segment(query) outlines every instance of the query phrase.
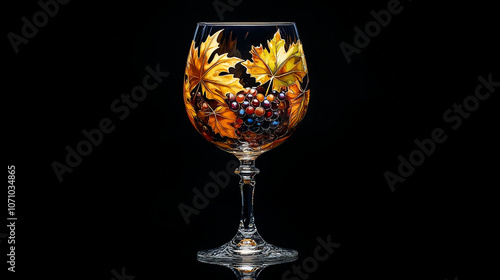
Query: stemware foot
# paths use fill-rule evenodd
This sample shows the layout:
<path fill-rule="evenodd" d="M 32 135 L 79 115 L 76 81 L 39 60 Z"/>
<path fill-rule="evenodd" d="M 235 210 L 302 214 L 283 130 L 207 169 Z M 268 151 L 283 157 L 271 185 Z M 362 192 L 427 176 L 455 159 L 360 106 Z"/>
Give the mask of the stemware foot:
<path fill-rule="evenodd" d="M 297 260 L 298 253 L 296 250 L 283 248 L 270 244 L 263 240 L 260 236 L 257 231 L 250 233 L 239 230 L 235 237 L 230 241 L 217 248 L 199 251 L 197 255 L 197 259 L 202 262 L 209 263 L 225 263 L 242 264 L 246 263 L 257 264 L 275 264 Z"/>

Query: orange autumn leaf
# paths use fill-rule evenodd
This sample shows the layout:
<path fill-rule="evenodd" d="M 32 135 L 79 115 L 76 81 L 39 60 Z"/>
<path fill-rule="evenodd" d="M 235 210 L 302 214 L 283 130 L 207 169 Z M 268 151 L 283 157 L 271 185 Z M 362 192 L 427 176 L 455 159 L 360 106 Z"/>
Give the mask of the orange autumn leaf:
<path fill-rule="evenodd" d="M 189 84 L 188 91 L 190 92 L 198 86 L 201 86 L 201 91 L 209 99 L 215 99 L 223 104 L 226 93 L 230 92 L 235 93 L 243 89 L 238 78 L 235 78 L 233 74 L 227 74 L 230 68 L 235 67 L 235 65 L 243 60 L 236 57 L 228 57 L 227 53 L 220 55 L 214 52 L 220 47 L 217 39 L 222 30 L 220 30 L 213 35 L 208 37 L 199 47 L 195 48 L 194 39 L 191 45 L 186 67 L 187 83 Z"/>
<path fill-rule="evenodd" d="M 209 116 L 208 124 L 212 129 L 215 133 L 219 133 L 222 137 L 237 138 L 236 133 L 235 134 L 236 129 L 231 125 L 237 120 L 237 115 L 226 106 L 217 106 L 214 111 L 210 106 L 208 112 L 199 111 L 200 117 L 204 117 Z"/>
<path fill-rule="evenodd" d="M 288 88 L 287 97 L 289 101 L 289 107 L 288 111 L 289 119 L 289 127 L 292 128 L 296 125 L 302 120 L 305 115 L 309 101 L 310 95 L 310 90 L 303 90 L 298 82 Z"/>
<path fill-rule="evenodd" d="M 307 68 L 304 57 L 302 45 L 300 40 L 288 46 L 288 50 L 285 50 L 285 40 L 281 38 L 279 29 L 275 34 L 272 40 L 266 42 L 268 49 L 264 48 L 262 44 L 258 47 L 253 46 L 250 52 L 252 56 L 252 61 L 248 60 L 242 63 L 247 69 L 247 73 L 256 79 L 261 85 L 269 81 L 273 84 L 273 89 L 276 90 L 283 86 L 289 86 L 295 83 L 297 80 L 302 82 L 302 78 L 307 74 Z"/>
<path fill-rule="evenodd" d="M 188 117 L 191 123 L 196 127 L 196 123 L 194 117 L 195 119 L 196 115 L 197 115 L 194 107 L 191 103 L 190 97 L 191 99 L 189 88 L 189 82 L 185 80 L 183 88 L 184 96 L 184 100 L 186 111 L 188 115 Z"/>

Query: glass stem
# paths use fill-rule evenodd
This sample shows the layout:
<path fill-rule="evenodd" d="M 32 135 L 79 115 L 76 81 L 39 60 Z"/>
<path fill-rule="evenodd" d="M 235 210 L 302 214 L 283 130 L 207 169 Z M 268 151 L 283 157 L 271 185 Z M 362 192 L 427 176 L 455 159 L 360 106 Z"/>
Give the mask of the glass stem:
<path fill-rule="evenodd" d="M 238 231 L 245 236 L 256 232 L 255 219 L 254 221 L 253 202 L 254 195 L 255 181 L 254 176 L 258 174 L 260 170 L 255 167 L 255 162 L 254 158 L 249 160 L 240 160 L 240 165 L 235 171 L 241 178 L 239 183 L 241 192 L 242 203 L 241 214 L 240 222 Z"/>

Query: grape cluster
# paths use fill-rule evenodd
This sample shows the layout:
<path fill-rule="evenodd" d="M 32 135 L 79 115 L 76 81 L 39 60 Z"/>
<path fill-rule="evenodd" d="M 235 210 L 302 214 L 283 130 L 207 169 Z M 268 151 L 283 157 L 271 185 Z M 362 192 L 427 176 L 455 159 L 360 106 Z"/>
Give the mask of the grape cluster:
<path fill-rule="evenodd" d="M 275 90 L 266 95 L 263 86 L 247 88 L 235 94 L 229 92 L 226 96 L 226 100 L 230 109 L 235 112 L 238 117 L 234 126 L 239 134 L 245 135 L 248 131 L 259 135 L 270 135 L 279 134 L 280 128 L 286 127 L 287 117 L 288 102 L 286 98 L 286 89 L 279 92 Z"/>

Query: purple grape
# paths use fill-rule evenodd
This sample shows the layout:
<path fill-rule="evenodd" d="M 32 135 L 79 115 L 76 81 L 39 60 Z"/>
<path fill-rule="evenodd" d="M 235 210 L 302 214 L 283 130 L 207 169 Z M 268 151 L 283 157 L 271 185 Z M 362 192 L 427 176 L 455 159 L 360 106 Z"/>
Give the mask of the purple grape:
<path fill-rule="evenodd" d="M 240 107 L 238 102 L 234 101 L 230 103 L 230 108 L 234 111 L 238 110 L 239 108 Z"/>
<path fill-rule="evenodd" d="M 244 101 L 243 101 L 241 105 L 242 107 L 242 108 L 246 109 L 250 104 L 251 103 L 247 100 L 246 100 Z"/>
<path fill-rule="evenodd" d="M 262 101 L 261 105 L 266 109 L 269 109 L 271 106 L 271 102 L 266 99 L 267 100 Z"/>

